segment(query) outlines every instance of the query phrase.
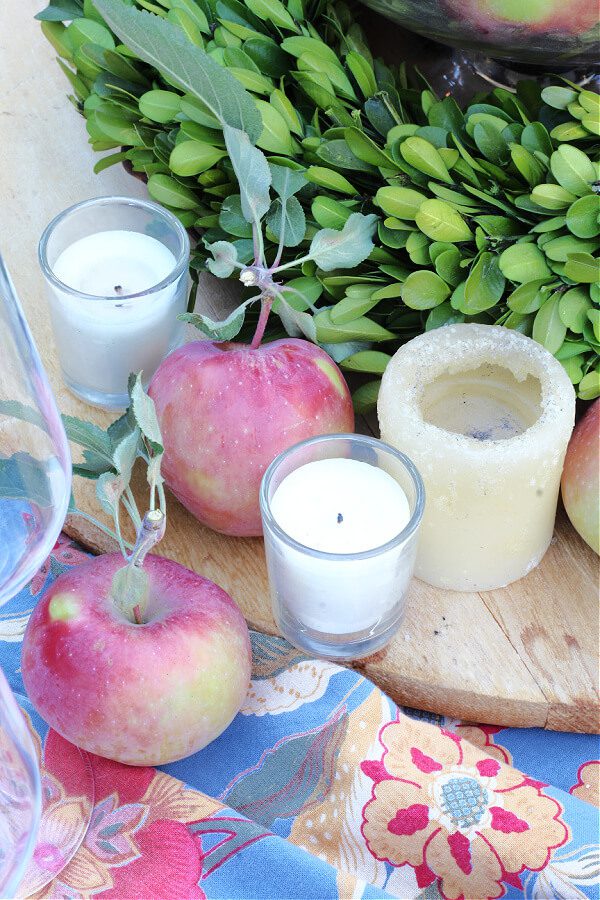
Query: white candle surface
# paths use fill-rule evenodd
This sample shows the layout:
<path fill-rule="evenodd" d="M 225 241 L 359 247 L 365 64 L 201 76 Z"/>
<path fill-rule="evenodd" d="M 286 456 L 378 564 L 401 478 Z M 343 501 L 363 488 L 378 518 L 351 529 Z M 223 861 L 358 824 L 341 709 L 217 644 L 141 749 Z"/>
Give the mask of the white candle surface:
<path fill-rule="evenodd" d="M 517 332 L 497 326 L 462 324 L 432 330 L 403 345 L 387 366 L 379 393 L 378 410 L 382 439 L 409 455 L 422 475 L 427 497 L 415 574 L 434 586 L 459 590 L 492 590 L 522 577 L 541 561 L 552 537 L 562 464 L 574 420 L 575 392 L 562 365 L 538 343 Z"/>
<path fill-rule="evenodd" d="M 405 528 L 411 517 L 408 499 L 400 484 L 384 470 L 354 459 L 336 458 L 310 462 L 291 472 L 279 485 L 270 501 L 272 515 L 282 530 L 297 542 L 320 553 L 345 554 L 345 558 L 329 558 L 302 552 L 271 535 L 266 536 L 271 578 L 275 592 L 285 599 L 285 606 L 302 625 L 319 632 L 340 635 L 372 629 L 393 612 L 405 592 L 411 576 L 414 554 L 404 542 L 376 555 L 356 560 L 352 555 L 380 547 L 392 540 Z"/>
<path fill-rule="evenodd" d="M 64 249 L 53 265 L 53 272 L 60 281 L 79 292 L 100 297 L 116 297 L 139 293 L 155 286 L 165 279 L 175 267 L 176 261 L 172 252 L 157 239 L 142 233 L 123 230 L 111 230 L 89 235 L 78 240 Z"/>
<path fill-rule="evenodd" d="M 176 317 L 185 309 L 187 276 L 183 274 L 175 281 L 159 291 L 150 291 L 173 272 L 176 262 L 173 253 L 156 238 L 135 231 L 111 230 L 88 235 L 67 246 L 53 264 L 53 272 L 62 283 L 81 294 L 94 295 L 83 297 L 50 284 L 50 305 L 58 351 L 66 382 L 79 394 L 126 398 L 128 374 L 143 370 L 146 383 L 161 361 L 182 339 L 183 325 Z"/>

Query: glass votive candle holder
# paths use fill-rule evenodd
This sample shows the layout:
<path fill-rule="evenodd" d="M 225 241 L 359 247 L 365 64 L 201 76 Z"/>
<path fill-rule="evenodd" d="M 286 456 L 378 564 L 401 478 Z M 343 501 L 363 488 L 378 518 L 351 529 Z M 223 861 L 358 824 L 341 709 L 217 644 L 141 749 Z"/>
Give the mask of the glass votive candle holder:
<path fill-rule="evenodd" d="M 182 342 L 185 325 L 176 317 L 186 310 L 190 245 L 186 229 L 173 214 L 155 203 L 126 197 L 102 197 L 79 203 L 56 216 L 45 229 L 39 244 L 39 261 L 46 281 L 52 324 L 64 381 L 68 388 L 87 403 L 108 408 L 119 408 L 128 405 L 128 376 L 143 370 L 144 383 L 148 382 L 164 357 Z"/>
<path fill-rule="evenodd" d="M 404 614 L 405 600 L 415 563 L 419 527 L 426 499 L 420 474 L 407 456 L 375 438 L 350 433 L 310 438 L 286 450 L 272 462 L 261 481 L 260 500 L 266 555 L 274 615 L 281 633 L 294 645 L 323 657 L 346 660 L 367 656 L 384 646 L 397 630 Z"/>

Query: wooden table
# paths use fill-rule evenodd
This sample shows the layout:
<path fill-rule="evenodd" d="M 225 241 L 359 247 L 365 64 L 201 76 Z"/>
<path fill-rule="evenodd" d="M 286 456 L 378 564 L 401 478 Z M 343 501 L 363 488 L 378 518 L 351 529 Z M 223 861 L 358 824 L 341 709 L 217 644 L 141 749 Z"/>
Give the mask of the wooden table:
<path fill-rule="evenodd" d="M 457 717 L 500 724 L 584 731 L 598 731 L 598 559 L 562 517 L 552 546 L 542 564 L 525 579 L 501 591 L 474 593 L 442 592 L 415 580 L 411 589 L 406 620 L 390 646 L 357 666 L 401 703 Z M 84 122 L 66 99 L 67 83 L 53 60 L 53 53 L 32 17 L 44 4 L 35 0 L 10 0 L 0 5 L 0 138 L 0 245 L 14 279 L 62 411 L 107 424 L 113 417 L 87 407 L 69 394 L 61 383 L 37 259 L 37 243 L 44 226 L 58 211 L 85 198 L 110 194 L 145 195 L 145 186 L 116 166 L 97 176 L 92 173 L 95 157 L 88 145 Z M 262 545 L 259 539 L 228 539 L 202 528 L 177 502 L 171 499 L 169 527 L 160 551 L 217 581 L 234 596 L 252 626 L 269 632 L 275 629 L 270 610 Z M 206 277 L 202 284 L 202 301 L 207 308 L 229 303 L 236 289 Z M 94 549 L 108 549 L 101 534 L 81 525 L 81 521 L 69 523 L 69 531 Z M 100 516 L 91 483 L 75 486 L 79 505 Z"/>

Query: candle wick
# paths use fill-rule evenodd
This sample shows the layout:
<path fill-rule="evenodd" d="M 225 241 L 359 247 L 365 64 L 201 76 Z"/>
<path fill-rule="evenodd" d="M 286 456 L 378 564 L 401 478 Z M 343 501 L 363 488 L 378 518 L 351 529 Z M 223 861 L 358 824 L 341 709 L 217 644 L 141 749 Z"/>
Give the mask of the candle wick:
<path fill-rule="evenodd" d="M 340 524 L 343 522 L 343 515 L 340 513 L 338 513 L 337 518 L 337 523 Z"/>
<path fill-rule="evenodd" d="M 122 285 L 119 284 L 114 286 L 114 290 L 115 294 L 120 294 L 123 292 L 123 288 Z"/>

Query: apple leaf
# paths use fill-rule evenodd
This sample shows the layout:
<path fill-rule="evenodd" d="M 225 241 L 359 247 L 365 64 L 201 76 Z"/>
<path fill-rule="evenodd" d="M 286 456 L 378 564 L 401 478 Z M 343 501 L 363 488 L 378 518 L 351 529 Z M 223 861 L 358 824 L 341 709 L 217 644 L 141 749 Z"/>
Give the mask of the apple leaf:
<path fill-rule="evenodd" d="M 307 312 L 297 310 L 288 303 L 282 293 L 278 293 L 279 301 L 280 301 L 277 312 L 287 333 L 292 337 L 304 336 L 309 340 L 316 343 L 316 328 L 313 317 Z"/>
<path fill-rule="evenodd" d="M 273 163 L 269 163 L 273 189 L 278 196 L 284 201 L 291 197 L 300 191 L 308 182 L 303 172 L 279 165 Z"/>
<path fill-rule="evenodd" d="M 339 268 L 351 268 L 357 266 L 368 257 L 374 246 L 372 239 L 375 231 L 377 218 L 374 214 L 364 215 L 360 213 L 352 213 L 349 217 L 340 231 L 329 228 L 321 229 L 313 238 L 310 246 L 309 255 L 323 271 L 329 271 Z"/>
<path fill-rule="evenodd" d="M 263 130 L 262 118 L 251 96 L 234 76 L 203 50 L 191 42 L 180 28 L 160 17 L 145 11 L 136 9 L 121 0 L 97 0 L 96 7 L 110 27 L 127 46 L 142 60 L 154 67 L 184 91 L 200 99 L 217 119 L 223 124 L 245 132 L 253 144 L 257 141 Z"/>
<path fill-rule="evenodd" d="M 233 339 L 240 331 L 244 323 L 246 307 L 250 304 L 256 301 L 260 297 L 253 297 L 238 306 L 231 314 L 221 321 L 215 321 L 206 316 L 195 313 L 186 313 L 178 316 L 179 319 L 192 325 L 213 341 L 228 341 Z"/>
<path fill-rule="evenodd" d="M 208 259 L 206 264 L 209 271 L 218 278 L 228 278 L 233 272 L 236 267 L 237 260 L 237 249 L 234 244 L 227 241 L 217 241 L 213 243 L 207 243 L 205 248 L 213 254 L 213 260 Z"/>
<path fill-rule="evenodd" d="M 109 472 L 100 474 L 96 482 L 96 496 L 103 510 L 115 519 L 120 499 L 128 483 L 128 478 L 124 475 L 119 474 L 117 475 Z"/>
<path fill-rule="evenodd" d="M 8 457 L 0 457 L 0 499 L 27 500 L 41 507 L 47 508 L 52 507 L 53 503 L 50 487 L 49 473 L 45 470 L 44 465 L 29 454 L 24 452 L 18 452 Z"/>
<path fill-rule="evenodd" d="M 268 212 L 266 221 L 269 228 L 282 246 L 291 248 L 299 245 L 304 238 L 306 231 L 306 221 L 304 212 L 300 203 L 294 195 L 284 199 L 277 197 Z"/>
<path fill-rule="evenodd" d="M 272 178 L 271 172 L 265 156 L 260 149 L 253 147 L 247 134 L 237 128 L 225 125 L 223 129 L 226 146 L 240 189 L 240 193 L 242 213 L 246 220 L 260 228 L 260 221 L 269 209 L 271 202 L 269 190 Z"/>
<path fill-rule="evenodd" d="M 133 415 L 142 435 L 151 445 L 154 454 L 162 454 L 163 450 L 162 438 L 153 399 L 144 391 L 141 378 L 142 373 L 138 373 L 131 389 L 131 404 Z"/>

